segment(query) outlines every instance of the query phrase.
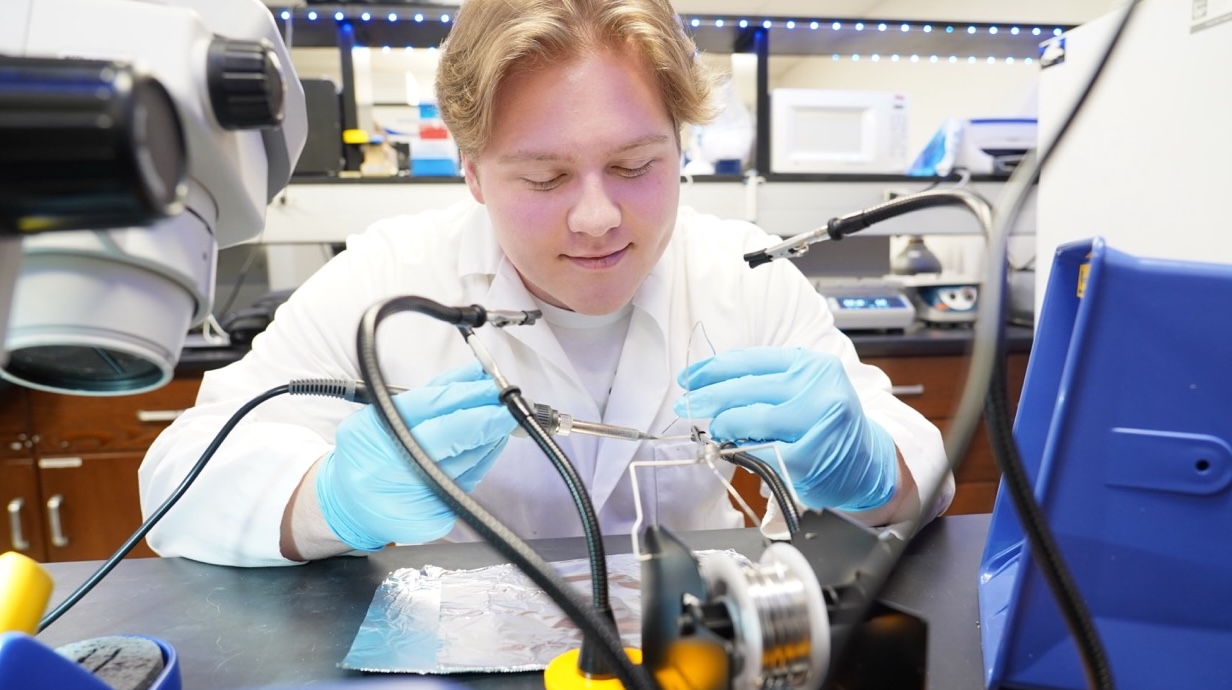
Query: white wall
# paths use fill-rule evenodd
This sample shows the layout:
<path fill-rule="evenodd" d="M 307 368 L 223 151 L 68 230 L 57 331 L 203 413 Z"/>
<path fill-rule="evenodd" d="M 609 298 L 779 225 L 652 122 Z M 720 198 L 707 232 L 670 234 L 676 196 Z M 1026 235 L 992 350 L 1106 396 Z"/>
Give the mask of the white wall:
<path fill-rule="evenodd" d="M 1041 300 L 1056 246 L 1101 234 L 1111 247 L 1139 256 L 1232 264 L 1232 231 L 1228 203 L 1232 154 L 1232 82 L 1227 73 L 1232 60 L 1232 20 L 1193 31 L 1193 5 L 1179 0 L 1147 0 L 1140 4 L 1107 69 L 1063 142 L 1044 169 L 1039 184 L 1037 302 Z M 1041 139 L 1050 141 L 1105 46 L 1118 17 L 1113 16 L 1070 32 L 1066 61 L 1043 71 L 1041 85 Z M 1206 7 L 1232 15 L 1232 4 L 1211 2 Z"/>

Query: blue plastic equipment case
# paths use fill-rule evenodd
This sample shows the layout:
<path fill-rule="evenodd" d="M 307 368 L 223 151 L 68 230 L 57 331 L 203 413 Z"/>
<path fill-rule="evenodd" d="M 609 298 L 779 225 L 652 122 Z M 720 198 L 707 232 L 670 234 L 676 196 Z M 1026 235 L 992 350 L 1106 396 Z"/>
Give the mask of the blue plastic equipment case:
<path fill-rule="evenodd" d="M 1028 478 L 1075 582 L 1092 613 L 1118 688 L 1232 687 L 1232 550 L 1226 531 L 1232 515 L 1232 266 L 1136 258 L 1111 249 L 1099 239 L 1059 247 L 1050 275 L 1014 429 Z M 1082 688 L 1085 682 L 1076 648 L 1024 539 L 1021 525 L 1003 485 L 998 493 L 979 574 L 979 605 L 986 685 L 990 688 Z"/>
<path fill-rule="evenodd" d="M 0 687 L 4 690 L 14 689 L 29 690 L 110 690 L 110 686 L 73 661 L 62 656 L 33 637 L 19 632 L 0 633 Z M 146 686 L 146 690 L 182 690 L 178 658 L 174 648 L 165 641 L 143 636 L 131 636 L 149 640 L 155 643 L 162 652 L 164 669 Z"/>

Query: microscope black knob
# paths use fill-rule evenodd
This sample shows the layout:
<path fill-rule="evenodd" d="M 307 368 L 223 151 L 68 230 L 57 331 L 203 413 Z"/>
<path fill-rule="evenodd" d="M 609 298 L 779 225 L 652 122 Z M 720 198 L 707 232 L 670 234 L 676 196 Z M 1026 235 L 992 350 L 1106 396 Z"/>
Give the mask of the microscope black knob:
<path fill-rule="evenodd" d="M 208 52 L 207 81 L 211 104 L 216 118 L 222 128 L 231 130 L 275 127 L 282 122 L 285 91 L 281 65 L 270 44 L 265 41 L 244 41 L 219 37 L 214 39 Z"/>

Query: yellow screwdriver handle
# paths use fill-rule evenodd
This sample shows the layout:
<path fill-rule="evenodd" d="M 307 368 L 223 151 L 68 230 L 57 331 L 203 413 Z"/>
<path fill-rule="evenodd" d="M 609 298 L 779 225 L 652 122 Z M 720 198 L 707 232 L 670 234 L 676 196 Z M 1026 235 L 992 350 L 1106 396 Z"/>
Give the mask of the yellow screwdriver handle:
<path fill-rule="evenodd" d="M 0 633 L 14 631 L 34 635 L 53 589 L 52 578 L 39 563 L 15 551 L 0 554 Z"/>

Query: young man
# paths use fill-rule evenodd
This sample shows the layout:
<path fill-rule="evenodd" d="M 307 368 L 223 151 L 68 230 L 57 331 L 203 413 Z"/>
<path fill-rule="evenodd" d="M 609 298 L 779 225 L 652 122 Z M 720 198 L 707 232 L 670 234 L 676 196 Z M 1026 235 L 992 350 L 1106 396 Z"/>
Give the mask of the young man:
<path fill-rule="evenodd" d="M 690 426 L 700 425 L 719 441 L 776 442 L 802 502 L 841 509 L 872 525 L 917 518 L 921 510 L 918 486 L 946 485 L 929 517 L 947 505 L 952 489 L 938 429 L 893 396 L 883 372 L 859 362 L 851 342 L 835 328 L 822 298 L 789 261 L 749 269 L 741 255 L 777 241 L 750 224 L 707 217 L 679 206 L 680 129 L 710 117 L 710 82 L 666 0 L 468 0 L 443 51 L 436 89 L 442 115 L 458 143 L 473 202 L 382 222 L 349 240 L 347 249 L 297 290 L 243 360 L 205 376 L 197 403 L 154 444 L 141 470 L 143 505 L 149 513 L 169 494 L 230 414 L 259 392 L 297 378 L 359 378 L 355 347 L 358 319 L 371 304 L 394 295 L 416 294 L 450 305 L 480 304 L 491 309 L 542 309 L 546 324 L 476 331 L 507 375 L 527 397 L 583 419 L 633 427 L 666 439 L 638 442 L 573 435 L 557 438 L 588 487 L 604 533 L 628 533 L 635 518 L 630 462 L 693 458 Z M 367 408 L 339 401 L 281 397 L 262 404 L 232 433 L 195 484 L 148 539 L 157 552 L 225 564 L 262 565 L 293 562 L 402 543 L 471 538 L 417 476 Z M 409 389 L 395 400 L 422 446 L 478 500 L 524 539 L 580 534 L 580 522 L 562 480 L 529 438 L 509 438 L 515 424 L 454 327 L 407 313 L 387 320 L 377 340 L 388 382 Z M 697 464 L 645 468 L 637 476 L 647 520 L 682 530 L 733 527 L 742 523 L 710 468 Z M 700 340 L 714 348 L 699 356 Z"/>

